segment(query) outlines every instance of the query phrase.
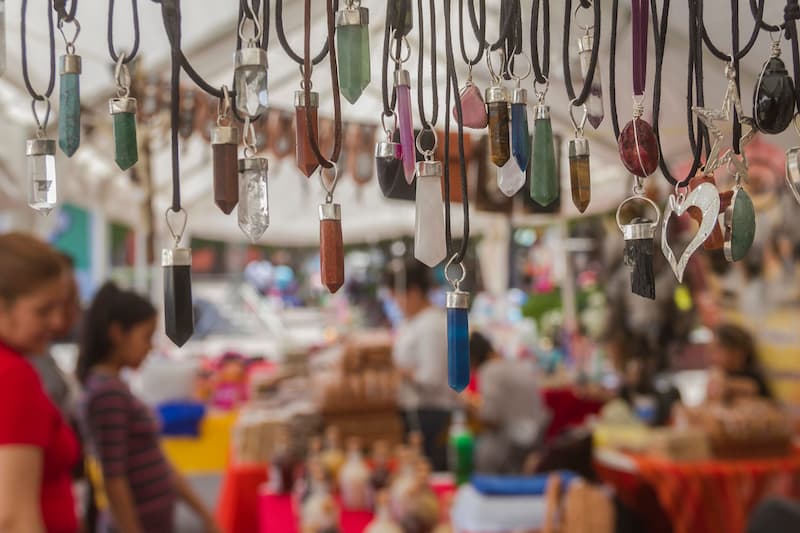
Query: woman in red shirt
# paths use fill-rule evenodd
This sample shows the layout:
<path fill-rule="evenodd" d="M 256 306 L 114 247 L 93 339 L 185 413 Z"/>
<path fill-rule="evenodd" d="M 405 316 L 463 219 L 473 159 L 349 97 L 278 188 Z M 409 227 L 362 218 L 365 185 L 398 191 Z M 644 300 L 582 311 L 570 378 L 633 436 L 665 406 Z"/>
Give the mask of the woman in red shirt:
<path fill-rule="evenodd" d="M 59 255 L 45 243 L 25 234 L 0 234 L 0 530 L 4 533 L 77 533 L 78 527 L 71 484 L 71 470 L 80 457 L 78 441 L 67 423 L 46 395 L 36 372 L 24 356 L 44 352 L 54 332 L 61 328 L 64 293 L 61 277 L 64 266 Z"/>

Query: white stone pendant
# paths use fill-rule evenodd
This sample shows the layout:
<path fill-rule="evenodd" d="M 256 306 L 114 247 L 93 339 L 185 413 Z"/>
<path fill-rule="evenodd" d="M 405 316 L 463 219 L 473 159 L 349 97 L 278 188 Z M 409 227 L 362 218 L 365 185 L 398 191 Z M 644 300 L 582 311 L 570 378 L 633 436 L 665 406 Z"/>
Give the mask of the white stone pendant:
<path fill-rule="evenodd" d="M 415 258 L 430 267 L 437 266 L 447 255 L 445 235 L 444 208 L 441 185 L 442 163 L 438 161 L 422 161 L 417 163 L 416 196 L 416 208 L 414 254 Z"/>

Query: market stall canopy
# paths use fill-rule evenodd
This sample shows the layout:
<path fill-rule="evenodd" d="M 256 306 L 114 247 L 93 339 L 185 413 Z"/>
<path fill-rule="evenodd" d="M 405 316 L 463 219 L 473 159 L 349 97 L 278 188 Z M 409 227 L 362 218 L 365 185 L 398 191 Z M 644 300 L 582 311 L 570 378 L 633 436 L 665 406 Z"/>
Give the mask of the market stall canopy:
<path fill-rule="evenodd" d="M 82 98 L 89 124 L 96 130 L 71 159 L 58 155 L 60 200 L 104 210 L 110 218 L 140 226 L 146 192 L 114 166 L 106 101 L 113 95 L 113 68 L 106 39 L 107 9 L 90 9 L 83 3 L 78 15 L 82 28 L 76 47 L 83 59 Z M 0 107 L 6 120 L 0 126 L 4 141 L 0 146 L 0 206 L 23 224 L 42 223 L 25 208 L 24 141 L 33 134 L 33 123 L 21 73 L 19 9 L 7 12 L 8 68 L 0 84 Z M 182 47 L 197 70 L 215 85 L 230 84 L 238 2 L 212 0 L 183 1 Z M 307 181 L 295 168 L 290 157 L 270 165 L 271 226 L 260 242 L 267 244 L 314 244 L 318 238 L 316 205 L 324 196 L 316 178 Z M 687 4 L 678 2 L 671 9 L 661 107 L 662 155 L 675 167 L 690 157 L 686 131 Z M 361 188 L 345 177 L 336 196 L 343 205 L 345 240 L 353 242 L 413 234 L 414 204 L 384 200 L 374 180 Z M 608 89 L 609 9 L 603 7 L 600 65 L 605 91 L 606 118 L 598 130 L 585 129 L 591 145 L 593 187 L 590 213 L 611 210 L 629 191 L 630 179 L 619 161 L 609 113 Z M 243 241 L 234 217 L 223 217 L 212 203 L 210 149 L 200 138 L 193 138 L 182 146 L 182 182 L 192 235 Z M 382 104 L 380 84 L 385 11 L 385 2 L 362 2 L 370 9 L 371 83 L 355 106 L 342 101 L 345 120 L 378 126 Z M 564 3 L 555 0 L 551 4 L 551 76 L 548 96 L 555 132 L 567 140 L 572 134 L 561 59 Z M 139 70 L 164 77 L 169 69 L 169 47 L 161 19 L 160 4 L 143 0 L 139 6 L 141 34 Z M 270 106 L 292 111 L 294 91 L 299 88 L 300 73 L 297 65 L 287 57 L 274 34 L 274 12 L 269 51 Z M 49 72 L 47 27 L 43 5 L 30 5 L 28 16 L 29 65 L 34 86 L 41 87 Z M 620 121 L 625 122 L 631 116 L 630 19 L 629 6 L 623 5 L 620 14 L 617 49 L 617 86 Z M 169 137 L 153 139 L 151 163 L 154 186 L 153 212 L 162 213 L 170 203 Z M 769 55 L 770 41 L 765 32 L 741 66 L 742 101 L 747 109 L 763 62 Z M 709 55 L 704 66 L 706 103 L 717 106 L 725 87 L 724 64 Z M 284 1 L 283 18 L 288 40 L 297 51 L 302 49 L 303 2 Z M 130 2 L 115 2 L 114 34 L 118 48 L 130 47 L 133 41 Z M 320 93 L 320 116 L 331 116 L 330 76 L 326 61 L 314 73 L 314 89 Z M 730 19 L 726 16 L 706 16 L 709 34 L 720 47 L 730 40 Z M 437 31 L 440 120 L 451 115 L 444 109 L 445 63 L 444 31 Z M 312 47 L 318 49 L 327 30 L 321 4 L 316 2 L 312 18 Z M 499 2 L 487 2 L 489 36 L 496 34 L 499 23 Z M 783 6 L 775 2 L 766 2 L 764 20 L 782 21 Z M 484 89 L 491 80 L 483 62 L 472 73 L 475 83 Z M 417 28 L 408 37 L 413 56 L 408 68 L 416 78 Z M 793 128 L 773 140 L 783 148 L 797 143 Z M 474 230 L 480 232 L 493 216 L 473 212 Z M 466 79 L 467 71 L 454 42 L 459 79 Z M 562 197 L 569 198 L 567 166 L 562 163 Z M 742 35 L 749 35 L 753 18 L 742 12 Z M 573 62 L 577 60 L 574 45 L 581 32 L 574 24 L 570 41 Z M 579 216 L 569 201 L 563 201 L 562 212 L 567 217 Z M 529 4 L 523 1 L 523 26 L 528 36 Z M 443 28 L 443 2 L 437 2 L 437 28 Z M 431 90 L 431 71 L 426 60 L 424 88 Z M 654 61 L 650 61 L 648 88 L 652 88 Z M 57 33 L 56 50 L 63 50 L 63 42 Z M 457 231 L 462 222 L 456 215 L 452 224 Z M 468 34 L 468 49 L 476 48 Z M 649 100 L 645 103 L 646 117 L 650 110 Z M 532 79 L 524 81 L 531 92 Z M 453 24 L 459 19 L 454 11 Z"/>

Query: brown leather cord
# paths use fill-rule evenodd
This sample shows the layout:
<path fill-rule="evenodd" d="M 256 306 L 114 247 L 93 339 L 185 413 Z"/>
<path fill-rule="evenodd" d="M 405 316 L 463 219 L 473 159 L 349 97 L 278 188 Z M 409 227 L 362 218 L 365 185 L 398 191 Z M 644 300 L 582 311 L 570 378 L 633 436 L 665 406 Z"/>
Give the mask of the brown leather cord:
<path fill-rule="evenodd" d="M 309 144 L 320 166 L 330 170 L 340 157 L 342 145 L 342 128 L 340 90 L 338 78 L 337 56 L 334 42 L 335 26 L 335 18 L 333 0 L 326 0 L 327 22 L 328 30 L 327 41 L 330 57 L 330 67 L 334 105 L 334 144 L 330 159 L 325 158 L 321 152 L 317 137 L 311 133 L 315 130 L 309 105 L 305 107 L 305 114 Z M 303 87 L 306 103 L 311 101 L 311 83 L 312 63 L 310 53 L 311 16 L 311 0 L 304 0 L 304 42 Z"/>

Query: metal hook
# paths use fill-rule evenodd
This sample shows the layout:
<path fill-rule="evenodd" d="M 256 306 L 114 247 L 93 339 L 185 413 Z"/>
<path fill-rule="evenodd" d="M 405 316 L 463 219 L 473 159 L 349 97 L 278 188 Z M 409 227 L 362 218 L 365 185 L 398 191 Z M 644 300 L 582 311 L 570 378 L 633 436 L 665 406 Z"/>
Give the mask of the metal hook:
<path fill-rule="evenodd" d="M 31 108 L 37 128 L 37 137 L 42 138 L 46 132 L 47 125 L 48 125 L 51 108 L 49 98 L 40 95 L 39 97 L 34 97 L 31 102 Z M 46 106 L 44 114 L 44 119 L 40 120 L 36 105 L 37 102 L 44 102 Z"/>
<path fill-rule="evenodd" d="M 583 114 L 579 124 L 576 120 L 574 114 L 574 109 L 579 106 L 574 105 L 577 99 L 573 99 L 570 103 L 569 113 L 571 122 L 572 122 L 576 136 L 583 136 L 583 133 L 588 116 L 588 112 L 587 108 L 585 104 L 582 105 Z"/>
<path fill-rule="evenodd" d="M 223 85 L 221 88 L 221 90 L 223 97 L 219 99 L 218 106 L 218 113 L 217 124 L 221 126 L 230 122 L 231 102 L 230 95 L 227 86 Z"/>
<path fill-rule="evenodd" d="M 386 133 L 389 142 L 392 142 L 393 133 L 397 128 L 397 115 L 392 111 L 391 115 L 381 114 L 381 124 L 385 133 Z M 394 124 L 391 130 L 386 127 L 385 120 L 387 116 L 391 116 L 394 120 Z"/>
<path fill-rule="evenodd" d="M 64 33 L 63 28 L 65 21 L 63 18 L 59 18 L 57 25 L 58 29 L 62 36 L 65 42 L 66 50 L 67 54 L 73 55 L 75 51 L 75 47 L 74 44 L 79 36 L 81 29 L 81 25 L 75 17 L 71 21 L 75 27 L 75 32 L 71 40 L 67 38 L 66 34 Z"/>
<path fill-rule="evenodd" d="M 661 218 L 661 211 L 656 203 L 648 197 L 640 195 L 636 195 L 627 198 L 620 203 L 616 212 L 616 222 L 620 231 L 624 231 L 621 223 L 620 216 L 623 206 L 630 202 L 637 200 L 648 203 L 652 207 L 656 214 L 655 220 L 651 223 L 654 227 L 657 226 Z"/>
<path fill-rule="evenodd" d="M 331 204 L 333 201 L 333 195 L 339 180 L 339 170 L 338 166 L 336 162 L 330 161 L 334 174 L 334 178 L 331 183 L 330 188 L 326 183 L 324 175 L 325 170 L 330 170 L 321 165 L 319 169 L 319 175 L 321 184 L 326 193 L 326 203 Z"/>
<path fill-rule="evenodd" d="M 406 36 L 402 36 L 400 40 L 401 40 L 401 45 L 400 56 L 399 58 L 395 56 L 393 51 L 394 47 L 392 46 L 389 47 L 389 55 L 392 60 L 398 65 L 406 62 L 410 59 L 411 53 L 411 48 Z M 397 30 L 395 30 L 395 39 L 397 39 Z"/>
<path fill-rule="evenodd" d="M 125 52 L 121 52 L 116 63 L 114 73 L 115 84 L 117 85 L 117 93 L 119 97 L 127 97 L 129 93 L 131 79 L 128 67 L 124 62 L 126 56 Z"/>
<path fill-rule="evenodd" d="M 544 85 L 544 89 L 540 91 L 537 87 L 538 80 L 534 79 L 533 86 L 535 95 L 541 104 L 544 100 L 546 95 L 549 89 L 549 78 L 545 77 L 545 83 L 539 85 Z"/>
<path fill-rule="evenodd" d="M 486 58 L 487 66 L 491 76 L 493 85 L 497 85 L 501 83 L 501 78 L 496 72 L 492 63 L 491 54 L 491 50 L 486 50 Z M 501 58 L 501 73 L 505 68 L 506 61 L 505 54 L 502 48 L 497 50 Z"/>
<path fill-rule="evenodd" d="M 262 35 L 263 28 L 255 10 L 252 0 L 247 0 L 246 7 L 252 17 L 251 19 L 246 16 L 243 16 L 239 24 L 238 31 L 239 37 L 243 40 L 247 40 L 249 46 L 256 46 Z M 244 28 L 246 20 L 251 20 L 254 25 L 254 34 L 252 38 L 246 39 L 244 35 Z"/>
<path fill-rule="evenodd" d="M 515 58 L 519 56 L 524 57 L 527 63 L 527 69 L 526 73 L 522 76 L 517 76 L 514 72 L 511 60 L 507 61 L 507 72 L 510 78 L 514 79 L 518 84 L 523 80 L 528 78 L 532 72 L 532 63 L 530 58 L 524 51 L 519 54 L 514 53 L 512 54 Z"/>
<path fill-rule="evenodd" d="M 188 214 L 184 208 L 180 208 L 178 211 L 174 211 L 170 206 L 165 212 L 165 218 L 167 227 L 174 241 L 176 249 L 179 245 L 180 241 L 181 241 L 186 229 L 188 220 Z M 170 213 L 173 213 L 177 215 L 183 215 L 183 219 L 180 227 L 180 231 L 176 233 L 170 219 Z"/>
<path fill-rule="evenodd" d="M 425 156 L 426 160 L 430 160 L 433 156 L 438 145 L 438 140 L 437 135 L 435 129 L 427 127 L 420 130 L 416 137 L 415 143 L 417 150 Z M 422 137 L 427 131 L 432 135 L 433 139 L 433 146 L 427 150 L 423 149 L 422 144 Z"/>
<path fill-rule="evenodd" d="M 594 28 L 594 24 L 584 25 L 577 22 L 577 17 L 579 10 L 583 7 L 579 1 L 573 13 L 573 18 L 577 27 L 587 33 Z M 585 8 L 588 9 L 590 8 Z"/>
<path fill-rule="evenodd" d="M 254 126 L 249 117 L 245 117 L 243 134 L 244 154 L 246 158 L 251 158 L 255 156 L 258 151 L 256 134 Z"/>
<path fill-rule="evenodd" d="M 446 280 L 458 291 L 461 283 L 465 280 L 466 276 L 466 270 L 462 262 L 454 263 L 455 259 L 457 258 L 458 254 L 454 254 L 447 262 L 444 270 L 444 275 Z M 457 265 L 461 270 L 460 277 L 456 278 L 451 278 L 449 272 L 452 265 Z"/>

